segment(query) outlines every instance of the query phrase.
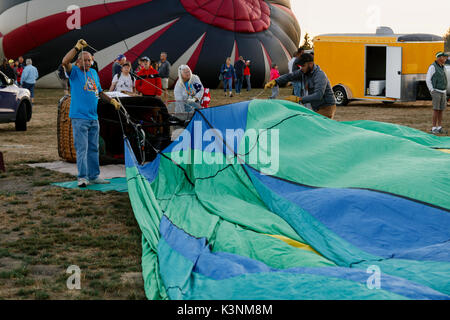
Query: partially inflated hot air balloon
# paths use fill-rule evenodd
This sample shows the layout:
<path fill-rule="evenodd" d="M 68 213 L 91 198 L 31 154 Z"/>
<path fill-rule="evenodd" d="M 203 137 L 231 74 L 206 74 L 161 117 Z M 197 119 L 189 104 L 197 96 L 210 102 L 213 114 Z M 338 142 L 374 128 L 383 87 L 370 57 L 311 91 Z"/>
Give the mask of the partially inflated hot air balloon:
<path fill-rule="evenodd" d="M 217 87 L 219 71 L 226 58 L 231 57 L 233 62 L 241 55 L 252 63 L 252 84 L 259 87 L 268 79 L 272 62 L 278 64 L 282 72 L 287 72 L 287 63 L 292 53 L 298 46 L 300 38 L 300 29 L 297 21 L 290 8 L 290 0 L 131 0 L 127 1 L 109 0 L 61 0 L 57 1 L 43 0 L 10 0 L 0 2 L 0 54 L 13 59 L 21 55 L 31 58 L 43 76 L 37 84 L 43 87 L 59 86 L 59 82 L 55 72 L 66 52 L 81 38 L 85 39 L 90 45 L 96 49 L 95 58 L 98 63 L 103 86 L 108 87 L 112 76 L 111 72 L 113 60 L 120 54 L 124 53 L 136 66 L 138 58 L 145 55 L 153 59 L 159 58 L 160 52 L 167 52 L 169 59 L 173 66 L 171 77 L 174 81 L 177 76 L 177 66 L 187 63 L 208 87 Z"/>

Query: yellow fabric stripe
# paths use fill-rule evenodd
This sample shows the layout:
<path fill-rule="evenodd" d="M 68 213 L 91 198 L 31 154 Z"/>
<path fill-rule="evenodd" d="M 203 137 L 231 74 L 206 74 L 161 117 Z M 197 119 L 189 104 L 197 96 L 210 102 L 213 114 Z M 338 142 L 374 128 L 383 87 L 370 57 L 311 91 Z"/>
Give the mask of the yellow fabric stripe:
<path fill-rule="evenodd" d="M 300 242 L 289 238 L 284 236 L 278 235 L 273 235 L 267 234 L 267 235 L 278 239 L 283 241 L 289 245 L 297 248 L 313 252 L 320 255 L 320 253 L 319 253 L 310 246 L 306 244 Z"/>
<path fill-rule="evenodd" d="M 445 153 L 449 153 L 450 155 L 450 149 L 436 149 Z"/>

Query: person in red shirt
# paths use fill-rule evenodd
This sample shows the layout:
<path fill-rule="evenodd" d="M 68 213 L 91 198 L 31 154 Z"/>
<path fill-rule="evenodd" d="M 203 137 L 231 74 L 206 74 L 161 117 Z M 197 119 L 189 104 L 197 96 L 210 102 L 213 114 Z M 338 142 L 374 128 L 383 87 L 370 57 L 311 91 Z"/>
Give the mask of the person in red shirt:
<path fill-rule="evenodd" d="M 251 89 L 251 77 L 250 64 L 250 60 L 247 60 L 246 62 L 246 66 L 244 70 L 244 77 L 246 81 L 247 85 L 247 91 L 250 91 Z"/>
<path fill-rule="evenodd" d="M 162 82 L 160 77 L 158 73 L 151 65 L 150 59 L 148 57 L 144 57 L 141 59 L 143 62 L 144 68 L 139 71 L 137 75 L 136 86 L 137 91 L 141 93 L 145 96 L 151 96 L 156 97 L 154 96 L 160 97 L 162 94 Z"/>
<path fill-rule="evenodd" d="M 15 61 L 14 68 L 15 71 L 17 75 L 17 83 L 20 84 L 21 80 L 21 78 L 24 68 L 19 62 L 20 61 Z"/>

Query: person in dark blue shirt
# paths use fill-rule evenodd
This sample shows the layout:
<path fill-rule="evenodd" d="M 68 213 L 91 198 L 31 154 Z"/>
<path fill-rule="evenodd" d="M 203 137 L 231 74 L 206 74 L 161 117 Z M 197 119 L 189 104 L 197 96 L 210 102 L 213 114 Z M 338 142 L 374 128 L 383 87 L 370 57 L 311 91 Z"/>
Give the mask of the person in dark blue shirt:
<path fill-rule="evenodd" d="M 89 45 L 83 40 L 79 40 L 74 48 L 67 53 L 62 62 L 70 81 L 71 94 L 70 117 L 73 129 L 74 143 L 77 155 L 78 181 L 78 186 L 83 188 L 90 184 L 108 184 L 109 182 L 99 178 L 100 173 L 99 160 L 99 126 L 97 110 L 97 105 L 100 98 L 105 101 L 112 104 L 117 110 L 121 108 L 118 101 L 110 98 L 102 90 L 99 77 L 96 71 L 91 68 L 92 62 L 92 56 L 89 52 L 81 51 Z M 72 65 L 71 62 L 79 53 L 76 64 Z"/>
<path fill-rule="evenodd" d="M 236 78 L 236 75 L 235 70 L 232 64 L 231 63 L 231 58 L 227 58 L 225 64 L 222 65 L 221 70 L 221 74 L 223 77 L 224 88 L 225 96 L 227 96 L 227 89 L 229 89 L 229 96 L 233 98 L 232 90 L 233 78 L 237 79 Z"/>

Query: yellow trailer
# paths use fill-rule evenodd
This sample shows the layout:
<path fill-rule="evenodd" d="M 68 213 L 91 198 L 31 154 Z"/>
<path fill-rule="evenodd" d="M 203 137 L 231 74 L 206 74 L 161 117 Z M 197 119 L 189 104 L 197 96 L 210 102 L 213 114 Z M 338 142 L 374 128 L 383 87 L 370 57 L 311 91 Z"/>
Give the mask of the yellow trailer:
<path fill-rule="evenodd" d="M 411 101 L 430 98 L 425 82 L 428 69 L 435 59 L 435 54 L 439 51 L 444 51 L 444 42 L 442 37 L 428 34 L 395 34 L 389 27 L 380 27 L 375 34 L 328 34 L 316 36 L 314 40 L 314 51 L 315 61 L 328 76 L 336 96 L 337 104 L 342 106 L 353 100 L 376 100 L 391 103 L 397 101 Z"/>

